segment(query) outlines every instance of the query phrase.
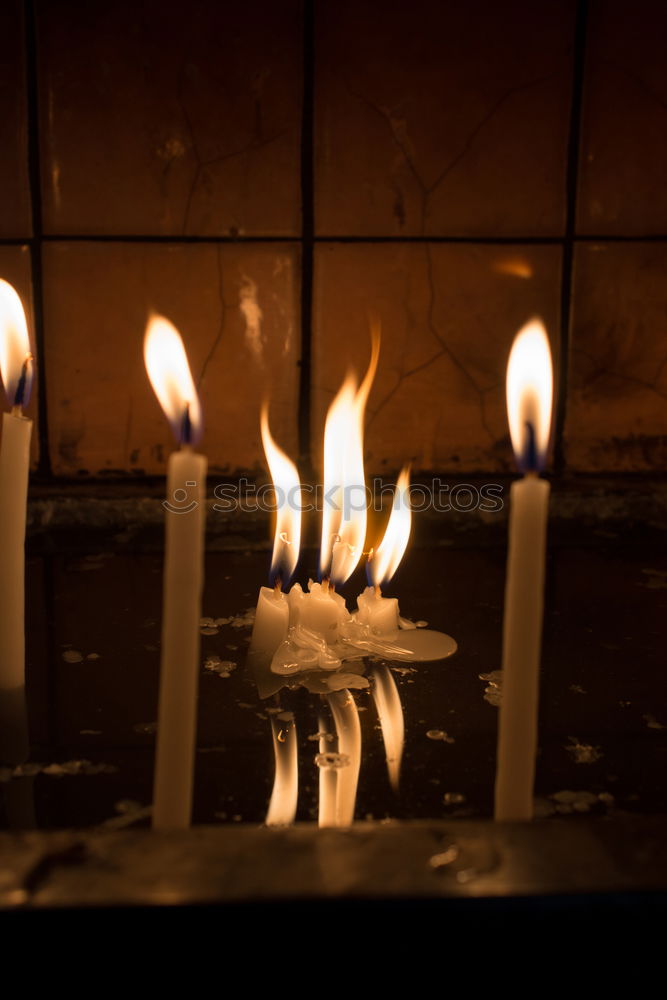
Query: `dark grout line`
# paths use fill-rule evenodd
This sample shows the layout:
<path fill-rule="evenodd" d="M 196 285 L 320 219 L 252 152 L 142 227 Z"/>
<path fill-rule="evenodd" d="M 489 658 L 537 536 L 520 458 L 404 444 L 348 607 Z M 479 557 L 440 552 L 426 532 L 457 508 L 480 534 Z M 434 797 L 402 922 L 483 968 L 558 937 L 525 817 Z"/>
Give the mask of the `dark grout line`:
<path fill-rule="evenodd" d="M 578 0 L 574 32 L 573 73 L 566 179 L 566 216 L 565 239 L 563 245 L 560 303 L 560 353 L 558 379 L 556 395 L 554 463 L 556 475 L 562 475 L 565 468 L 564 438 L 569 382 L 569 364 L 572 333 L 572 303 L 577 202 L 577 193 L 580 152 L 582 107 L 584 83 L 588 14 L 588 0 Z"/>
<path fill-rule="evenodd" d="M 172 235 L 126 234 L 41 234 L 41 240 L 46 242 L 103 243 L 173 244 L 194 244 L 217 245 L 221 244 L 292 243 L 298 243 L 300 239 L 298 234 L 288 236 L 282 235 L 239 236 L 217 235 L 200 235 L 202 236 L 176 234 Z M 26 240 L 12 239 L 1 242 L 21 243 Z"/>
<path fill-rule="evenodd" d="M 37 33 L 34 0 L 26 0 L 24 11 L 25 22 L 27 111 L 28 127 L 28 169 L 32 208 L 33 237 L 28 241 L 31 252 L 34 328 L 37 357 L 38 379 L 38 429 L 39 451 L 38 474 L 43 477 L 50 477 L 52 473 L 50 458 L 46 376 L 43 296 L 42 239 L 42 210 L 40 160 L 37 54 Z"/>
<path fill-rule="evenodd" d="M 584 234 L 579 234 L 572 237 L 573 243 L 628 243 L 667 242 L 667 234 L 624 235 L 608 235 L 602 234 L 598 235 Z"/>
<path fill-rule="evenodd" d="M 489 236 L 415 235 L 411 236 L 351 235 L 312 235 L 310 239 L 313 245 L 322 244 L 447 244 L 492 245 L 552 245 L 561 246 L 567 243 L 603 243 L 610 244 L 623 243 L 634 244 L 667 242 L 667 234 L 620 235 L 599 233 L 601 234 L 576 234 L 557 236 L 518 235 L 505 237 Z M 239 245 L 246 244 L 299 244 L 303 241 L 301 236 L 208 236 L 155 235 L 65 234 L 40 234 L 39 236 L 11 237 L 0 237 L 0 246 L 15 246 L 54 242 L 76 243 L 171 244 Z"/>
<path fill-rule="evenodd" d="M 314 86 L 315 76 L 314 52 L 315 40 L 315 12 L 313 0 L 303 0 L 303 61 L 301 139 L 301 200 L 302 222 L 301 263 L 301 351 L 298 408 L 299 453 L 302 467 L 310 479 L 312 465 L 311 444 L 311 427 L 312 325 L 314 248 L 315 240 L 314 201 Z"/>

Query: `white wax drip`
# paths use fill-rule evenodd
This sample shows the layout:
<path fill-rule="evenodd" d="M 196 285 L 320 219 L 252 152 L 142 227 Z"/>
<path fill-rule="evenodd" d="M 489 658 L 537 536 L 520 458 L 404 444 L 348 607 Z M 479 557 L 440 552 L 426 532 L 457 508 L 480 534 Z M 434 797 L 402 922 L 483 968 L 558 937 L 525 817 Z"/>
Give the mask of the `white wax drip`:
<path fill-rule="evenodd" d="M 362 622 L 355 614 L 338 623 L 338 640 L 334 643 L 328 642 L 322 634 L 298 624 L 290 627 L 286 639 L 278 646 L 271 662 L 271 671 L 275 674 L 286 676 L 315 671 L 331 672 L 340 669 L 346 661 L 358 660 L 365 656 L 405 662 L 426 661 L 447 658 L 457 649 L 457 643 L 450 637 L 437 631 L 409 628 L 405 636 L 399 629 L 385 635 L 376 634 L 370 625 Z"/>

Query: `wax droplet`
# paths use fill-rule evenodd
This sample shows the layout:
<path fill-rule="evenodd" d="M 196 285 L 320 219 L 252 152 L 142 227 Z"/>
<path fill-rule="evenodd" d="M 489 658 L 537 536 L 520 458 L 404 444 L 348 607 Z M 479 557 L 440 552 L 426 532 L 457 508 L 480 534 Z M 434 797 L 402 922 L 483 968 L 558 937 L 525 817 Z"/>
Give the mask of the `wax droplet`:
<path fill-rule="evenodd" d="M 331 752 L 315 755 L 315 762 L 318 767 L 322 769 L 339 769 L 350 765 L 350 757 L 346 754 Z"/>
<path fill-rule="evenodd" d="M 84 657 L 82 653 L 76 650 L 71 649 L 63 652 L 62 654 L 62 658 L 65 662 L 70 663 L 78 663 L 83 661 Z"/>
<path fill-rule="evenodd" d="M 572 756 L 576 764 L 591 764 L 595 763 L 601 759 L 603 755 L 600 748 L 589 744 L 582 743 L 576 739 L 570 738 L 571 742 L 565 748 Z"/>
<path fill-rule="evenodd" d="M 444 730 L 436 729 L 431 729 L 426 732 L 427 739 L 428 738 L 435 741 L 442 741 L 451 744 L 455 742 L 454 738 L 449 736 Z"/>
<path fill-rule="evenodd" d="M 138 733 L 147 734 L 154 734 L 157 730 L 157 722 L 144 722 L 142 723 L 138 723 L 133 726 L 133 731 Z"/>

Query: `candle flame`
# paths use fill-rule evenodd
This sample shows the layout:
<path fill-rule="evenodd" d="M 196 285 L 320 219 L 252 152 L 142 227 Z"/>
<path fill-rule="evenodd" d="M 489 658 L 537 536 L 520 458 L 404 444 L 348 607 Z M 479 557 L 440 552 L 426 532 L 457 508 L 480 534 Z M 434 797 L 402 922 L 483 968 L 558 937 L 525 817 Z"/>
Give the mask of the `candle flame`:
<path fill-rule="evenodd" d="M 286 723 L 271 719 L 275 764 L 275 772 L 274 783 L 266 820 L 266 826 L 279 826 L 291 824 L 295 818 L 298 799 L 298 771 L 296 726 L 293 717 Z"/>
<path fill-rule="evenodd" d="M 298 560 L 300 545 L 302 497 L 299 475 L 296 466 L 277 445 L 270 432 L 268 416 L 268 403 L 262 406 L 260 422 L 262 441 L 276 496 L 276 521 L 271 570 L 271 577 L 281 578 L 283 584 L 287 585 L 293 574 Z"/>
<path fill-rule="evenodd" d="M 511 439 L 517 462 L 521 470 L 527 472 L 536 472 L 544 467 L 550 437 L 553 396 L 553 376 L 551 352 L 547 334 L 541 319 L 535 318 L 525 325 L 516 336 L 509 357 L 506 382 L 506 393 L 508 417 Z"/>
<path fill-rule="evenodd" d="M 196 390 L 184 345 L 180 334 L 170 321 L 158 314 L 150 318 L 146 331 L 144 343 L 144 356 L 147 372 L 153 389 L 178 441 L 184 444 L 196 443 L 202 432 L 202 413 L 198 394 Z"/>
<path fill-rule="evenodd" d="M 29 402 L 33 372 L 33 358 L 25 313 L 22 302 L 14 287 L 4 279 L 0 279 L 0 374 L 10 406 L 25 406 Z"/>
<path fill-rule="evenodd" d="M 392 509 L 384 536 L 379 546 L 374 550 L 369 560 L 368 569 L 371 581 L 377 587 L 386 583 L 394 576 L 406 549 L 411 529 L 410 488 L 409 466 L 405 466 L 401 472 L 397 482 L 392 504 Z"/>
<path fill-rule="evenodd" d="M 358 387 L 355 373 L 349 373 L 328 411 L 324 436 L 324 494 L 320 564 L 320 570 L 323 575 L 330 573 L 336 583 L 345 583 L 356 567 L 362 555 L 367 523 L 367 504 L 363 456 L 363 435 L 365 408 L 377 368 L 380 345 L 380 329 L 377 320 L 371 323 L 371 357 L 365 377 Z"/>

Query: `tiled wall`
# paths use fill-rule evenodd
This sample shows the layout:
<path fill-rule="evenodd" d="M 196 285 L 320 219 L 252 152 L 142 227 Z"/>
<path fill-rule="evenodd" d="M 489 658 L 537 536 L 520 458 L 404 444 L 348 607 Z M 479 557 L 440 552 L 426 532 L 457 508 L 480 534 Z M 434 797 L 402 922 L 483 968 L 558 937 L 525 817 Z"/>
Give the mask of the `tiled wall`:
<path fill-rule="evenodd" d="M 143 374 L 142 334 L 150 308 L 168 314 L 183 332 L 201 387 L 206 419 L 204 444 L 214 470 L 230 474 L 261 465 L 257 410 L 270 393 L 272 430 L 288 452 L 318 466 L 324 412 L 346 369 L 366 364 L 368 312 L 380 314 L 383 330 L 382 360 L 369 405 L 367 448 L 369 471 L 391 472 L 408 457 L 421 472 L 500 472 L 511 466 L 504 410 L 504 370 L 512 336 L 525 319 L 539 312 L 548 325 L 559 373 L 556 465 L 563 473 L 664 470 L 667 460 L 667 7 L 663 0 L 504 0 L 411 0 L 187 0 L 5 0 L 0 7 L 0 273 L 18 285 L 30 308 L 40 358 L 35 465 L 43 477 L 139 476 L 163 472 L 171 438 Z"/>

